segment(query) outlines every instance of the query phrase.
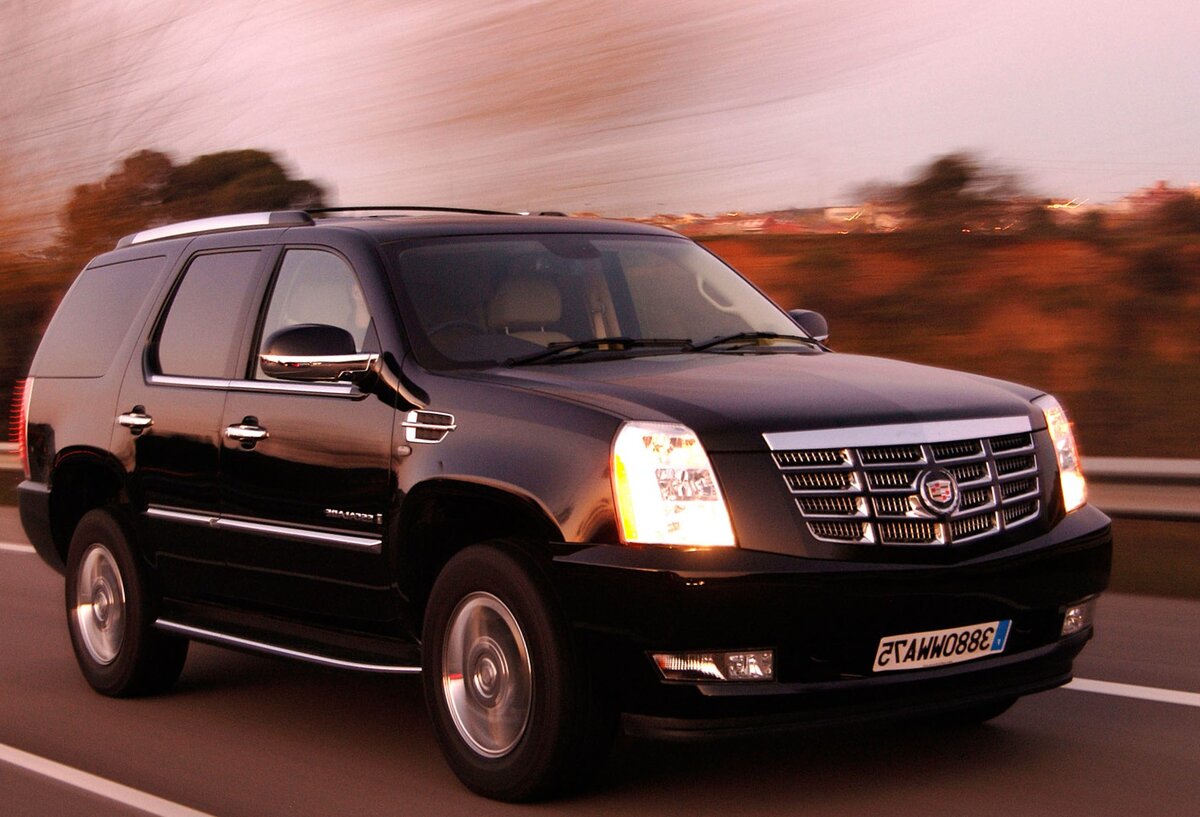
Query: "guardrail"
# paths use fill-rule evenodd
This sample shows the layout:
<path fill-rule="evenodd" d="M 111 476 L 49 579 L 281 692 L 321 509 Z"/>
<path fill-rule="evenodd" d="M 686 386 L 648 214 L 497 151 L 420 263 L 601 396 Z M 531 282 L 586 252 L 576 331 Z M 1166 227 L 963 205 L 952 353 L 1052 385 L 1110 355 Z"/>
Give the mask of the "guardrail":
<path fill-rule="evenodd" d="M 1090 501 L 1112 517 L 1150 519 L 1173 521 L 1200 521 L 1200 459 L 1168 459 L 1092 457 L 1084 460 L 1084 472 L 1088 478 Z"/>
<path fill-rule="evenodd" d="M 1121 518 L 1150 519 L 1169 521 L 1200 521 L 1200 459 L 1170 459 L 1091 457 L 1084 460 L 1084 471 L 1088 478 L 1090 502 L 1111 516 Z M 16 444 L 0 442 L 0 470 L 21 470 Z"/>

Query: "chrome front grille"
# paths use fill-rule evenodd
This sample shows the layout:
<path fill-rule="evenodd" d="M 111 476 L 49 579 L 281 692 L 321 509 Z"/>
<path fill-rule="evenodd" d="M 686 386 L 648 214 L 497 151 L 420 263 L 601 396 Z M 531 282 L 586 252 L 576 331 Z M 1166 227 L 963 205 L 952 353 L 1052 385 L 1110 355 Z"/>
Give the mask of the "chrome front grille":
<path fill-rule="evenodd" d="M 974 458 L 982 453 L 982 445 L 980 440 L 966 440 L 947 443 L 938 443 L 931 446 L 935 458 L 940 462 Z"/>
<path fill-rule="evenodd" d="M 818 516 L 826 515 L 847 516 L 865 516 L 865 503 L 863 497 L 839 496 L 815 496 L 813 497 L 799 497 L 797 501 L 804 512 L 809 515 Z"/>
<path fill-rule="evenodd" d="M 912 445 L 904 446 L 890 446 L 863 448 L 858 449 L 859 461 L 866 465 L 893 464 L 920 464 L 926 462 L 921 447 Z"/>
<path fill-rule="evenodd" d="M 866 472 L 867 482 L 870 487 L 875 490 L 904 490 L 915 489 L 915 484 L 920 472 L 915 470 L 881 470 Z"/>
<path fill-rule="evenodd" d="M 858 522 L 814 521 L 808 523 L 810 528 L 817 537 L 827 541 L 854 543 L 868 542 L 872 541 L 873 532 L 869 525 Z"/>
<path fill-rule="evenodd" d="M 840 491 L 860 491 L 860 484 L 857 474 L 851 471 L 811 471 L 813 472 L 790 473 L 784 474 L 789 486 L 793 492 L 842 490 Z"/>
<path fill-rule="evenodd" d="M 819 540 L 842 543 L 918 546 L 959 544 L 994 535 L 1036 519 L 1041 512 L 1041 486 L 1032 432 L 1022 432 L 926 443 L 773 451 L 774 459 L 811 534 Z M 922 480 L 944 480 L 948 473 L 957 485 L 958 499 L 949 512 L 937 510 L 928 493 L 922 500 Z"/>
<path fill-rule="evenodd" d="M 780 467 L 831 465 L 843 465 L 848 463 L 845 458 L 846 454 L 845 450 L 829 449 L 821 450 L 782 452 L 775 454 L 776 462 Z"/>

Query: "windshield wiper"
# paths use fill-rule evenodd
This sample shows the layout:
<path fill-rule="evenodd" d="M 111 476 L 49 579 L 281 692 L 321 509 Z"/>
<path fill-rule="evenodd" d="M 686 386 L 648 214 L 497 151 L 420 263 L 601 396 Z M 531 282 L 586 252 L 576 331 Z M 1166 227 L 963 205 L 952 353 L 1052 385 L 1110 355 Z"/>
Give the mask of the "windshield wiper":
<path fill-rule="evenodd" d="M 592 351 L 605 350 L 624 350 L 649 347 L 669 347 L 681 349 L 690 349 L 690 341 L 686 339 L 660 338 L 633 338 L 625 336 L 614 336 L 577 341 L 567 341 L 551 343 L 546 349 L 526 356 L 506 359 L 504 366 L 517 366 L 546 361 L 558 358 L 574 359 L 577 355 Z M 572 352 L 576 353 L 568 356 Z"/>
<path fill-rule="evenodd" d="M 802 342 L 825 349 L 824 345 L 815 339 L 804 335 L 771 332 L 749 331 L 720 336 L 691 345 L 691 351 L 701 351 L 718 346 L 739 341 L 770 340 L 793 340 Z"/>

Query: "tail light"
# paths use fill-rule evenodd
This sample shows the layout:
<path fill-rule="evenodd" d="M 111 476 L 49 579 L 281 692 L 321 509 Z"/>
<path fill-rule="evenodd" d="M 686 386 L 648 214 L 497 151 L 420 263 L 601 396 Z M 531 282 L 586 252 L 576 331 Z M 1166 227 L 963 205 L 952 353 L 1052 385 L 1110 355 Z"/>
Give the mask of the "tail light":
<path fill-rule="evenodd" d="M 33 386 L 33 377 L 16 381 L 13 394 L 13 400 L 16 411 L 11 421 L 10 432 L 10 438 L 16 441 L 25 479 L 29 479 L 31 475 L 28 447 L 28 437 L 27 433 L 29 410 Z"/>

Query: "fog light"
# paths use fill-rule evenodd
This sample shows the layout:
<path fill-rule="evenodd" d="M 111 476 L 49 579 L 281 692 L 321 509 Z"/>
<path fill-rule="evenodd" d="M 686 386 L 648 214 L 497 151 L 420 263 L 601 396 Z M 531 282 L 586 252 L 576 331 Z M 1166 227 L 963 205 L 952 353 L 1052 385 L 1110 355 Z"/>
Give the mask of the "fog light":
<path fill-rule="evenodd" d="M 1095 599 L 1089 599 L 1068 608 L 1065 612 L 1061 632 L 1063 637 L 1079 632 L 1092 625 Z"/>
<path fill-rule="evenodd" d="M 665 653 L 654 653 L 652 658 L 666 680 L 675 681 L 769 681 L 774 679 L 773 662 L 773 651 L 760 651 Z"/>

